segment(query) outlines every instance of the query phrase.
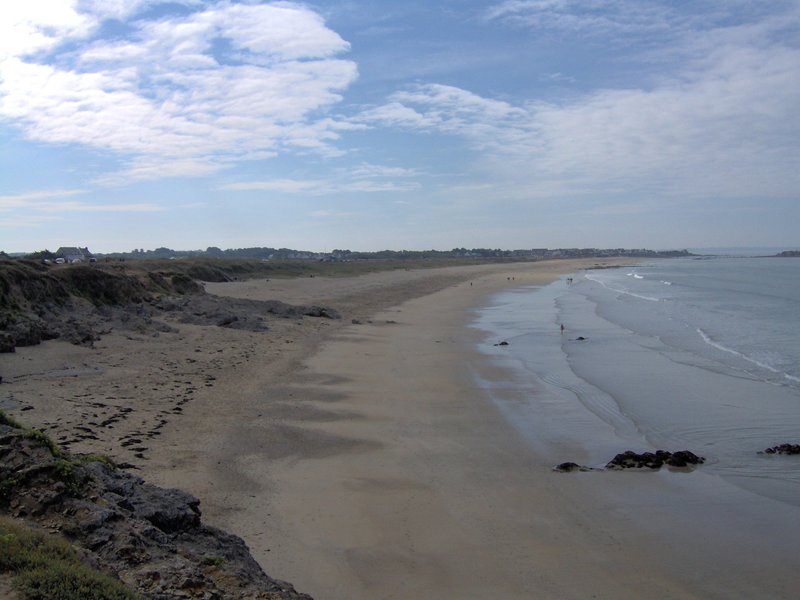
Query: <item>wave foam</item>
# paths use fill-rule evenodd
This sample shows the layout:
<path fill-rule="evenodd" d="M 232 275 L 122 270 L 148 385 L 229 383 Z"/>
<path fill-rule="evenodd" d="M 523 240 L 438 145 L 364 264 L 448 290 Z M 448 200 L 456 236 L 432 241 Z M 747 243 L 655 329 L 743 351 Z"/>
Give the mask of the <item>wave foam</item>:
<path fill-rule="evenodd" d="M 730 348 L 720 343 L 715 341 L 704 331 L 699 327 L 695 329 L 700 335 L 704 342 L 717 349 L 736 356 L 759 367 L 781 376 L 789 380 L 800 383 L 800 378 L 793 376 L 778 369 L 770 365 L 738 351 Z"/>
<path fill-rule="evenodd" d="M 585 278 L 599 284 L 609 290 L 617 293 L 631 296 L 643 300 L 655 302 L 660 302 L 662 299 L 644 295 L 633 292 L 627 289 L 623 289 L 611 286 L 601 279 L 594 277 L 590 275 L 586 275 Z"/>

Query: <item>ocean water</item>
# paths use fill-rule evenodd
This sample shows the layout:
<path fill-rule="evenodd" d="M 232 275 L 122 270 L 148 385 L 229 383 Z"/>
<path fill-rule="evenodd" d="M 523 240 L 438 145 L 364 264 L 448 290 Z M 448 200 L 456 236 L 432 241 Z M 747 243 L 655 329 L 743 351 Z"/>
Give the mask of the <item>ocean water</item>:
<path fill-rule="evenodd" d="M 600 467 L 622 450 L 691 450 L 709 461 L 700 470 L 704 476 L 739 491 L 795 509 L 800 505 L 800 456 L 775 456 L 759 452 L 785 442 L 800 443 L 800 259 L 776 258 L 719 257 L 715 258 L 661 260 L 629 267 L 583 271 L 544 287 L 518 289 L 497 295 L 490 306 L 478 312 L 474 325 L 488 334 L 489 342 L 480 347 L 495 366 L 503 367 L 504 377 L 485 377 L 476 371 L 476 378 L 544 460 L 556 464 L 567 460 Z M 493 346 L 504 339 L 509 346 Z"/>

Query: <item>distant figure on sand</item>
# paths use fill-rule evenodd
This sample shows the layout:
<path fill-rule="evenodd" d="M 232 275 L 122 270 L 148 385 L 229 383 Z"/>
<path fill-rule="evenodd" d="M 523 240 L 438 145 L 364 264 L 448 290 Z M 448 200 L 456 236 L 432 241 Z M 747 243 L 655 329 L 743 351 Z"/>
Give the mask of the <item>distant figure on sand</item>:
<path fill-rule="evenodd" d="M 564 324 L 561 324 L 560 327 L 561 333 L 563 334 L 565 330 L 565 328 Z"/>

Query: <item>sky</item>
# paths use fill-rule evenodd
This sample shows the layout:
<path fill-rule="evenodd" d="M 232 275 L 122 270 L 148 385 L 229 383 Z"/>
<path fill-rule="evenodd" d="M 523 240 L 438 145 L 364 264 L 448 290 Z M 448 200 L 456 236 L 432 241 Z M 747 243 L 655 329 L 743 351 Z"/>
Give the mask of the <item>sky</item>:
<path fill-rule="evenodd" d="M 99 253 L 165 246 L 178 250 L 264 246 L 318 251 L 399 249 L 612 247 L 670 249 L 734 246 L 800 246 L 800 0 L 651 0 L 492 0 L 282 2 L 173 0 L 28 0 L 0 3 L 0 250 L 13 253 L 80 245 Z"/>

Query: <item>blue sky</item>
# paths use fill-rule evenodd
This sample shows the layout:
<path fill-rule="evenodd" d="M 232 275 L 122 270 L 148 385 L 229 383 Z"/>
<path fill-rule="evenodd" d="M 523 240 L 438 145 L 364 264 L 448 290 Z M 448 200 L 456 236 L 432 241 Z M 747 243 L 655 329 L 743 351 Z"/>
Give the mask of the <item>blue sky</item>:
<path fill-rule="evenodd" d="M 0 4 L 0 249 L 13 253 L 76 244 L 100 252 L 167 246 L 173 248 L 273 246 L 322 251 L 472 247 L 639 247 L 798 246 L 800 211 L 800 1 L 671 1 L 529 0 L 401 2 L 349 0 L 311 3 L 178 0 L 28 0 Z"/>

